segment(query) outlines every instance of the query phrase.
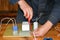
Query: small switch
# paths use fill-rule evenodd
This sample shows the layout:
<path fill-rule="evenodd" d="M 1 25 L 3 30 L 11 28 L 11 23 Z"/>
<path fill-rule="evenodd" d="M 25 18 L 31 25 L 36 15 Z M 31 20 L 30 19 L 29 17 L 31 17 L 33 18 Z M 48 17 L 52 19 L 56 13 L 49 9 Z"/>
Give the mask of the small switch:
<path fill-rule="evenodd" d="M 34 22 L 33 24 L 33 28 L 34 30 L 38 28 L 38 22 Z"/>
<path fill-rule="evenodd" d="M 28 22 L 22 22 L 22 31 L 30 31 L 30 26 Z"/>

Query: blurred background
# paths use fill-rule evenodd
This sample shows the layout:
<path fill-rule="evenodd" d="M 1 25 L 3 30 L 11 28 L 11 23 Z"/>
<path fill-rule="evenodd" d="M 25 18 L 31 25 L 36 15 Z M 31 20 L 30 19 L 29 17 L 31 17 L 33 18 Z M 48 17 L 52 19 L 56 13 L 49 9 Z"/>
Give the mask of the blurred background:
<path fill-rule="evenodd" d="M 0 21 L 2 18 L 9 17 L 16 18 L 17 13 L 18 9 L 18 5 L 17 4 L 13 5 L 9 3 L 9 0 L 0 0 Z M 7 20 L 3 21 L 6 22 L 6 21 Z"/>

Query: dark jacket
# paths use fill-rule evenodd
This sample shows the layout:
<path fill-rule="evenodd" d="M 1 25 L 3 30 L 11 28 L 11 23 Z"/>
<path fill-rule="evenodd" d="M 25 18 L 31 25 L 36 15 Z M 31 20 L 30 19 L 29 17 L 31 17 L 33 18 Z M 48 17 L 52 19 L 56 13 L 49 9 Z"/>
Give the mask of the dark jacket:
<path fill-rule="evenodd" d="M 15 4 L 20 0 L 9 0 L 10 3 L 14 5 Z"/>
<path fill-rule="evenodd" d="M 45 11 L 44 12 L 46 12 L 49 13 L 50 12 L 48 20 L 50 20 L 54 24 L 56 24 L 60 20 L 60 0 L 55 0 L 53 2 L 52 1 L 49 1 L 47 2 L 47 0 L 31 0 L 34 1 L 32 4 L 34 4 L 32 7 L 34 6 L 34 9 L 37 9 L 37 6 L 39 8 L 38 10 L 39 10 L 39 12 Z M 18 0 L 10 0 L 10 3 L 15 4 Z M 53 3 L 53 8 L 51 8 L 50 6 L 52 6 L 51 3 L 48 2 L 52 2 Z M 46 5 L 50 5 L 50 6 L 46 6 Z M 51 11 L 51 9 L 53 10 Z M 36 10 L 34 10 L 35 12 Z M 48 10 L 50 10 L 48 11 Z M 38 1 L 39 1 L 39 2 Z M 54 2 L 54 3 L 53 2 Z M 35 4 L 34 3 L 35 3 Z M 39 6 L 39 7 L 38 6 Z M 49 7 L 50 7 L 50 8 Z M 50 11 L 51 11 L 51 12 Z"/>

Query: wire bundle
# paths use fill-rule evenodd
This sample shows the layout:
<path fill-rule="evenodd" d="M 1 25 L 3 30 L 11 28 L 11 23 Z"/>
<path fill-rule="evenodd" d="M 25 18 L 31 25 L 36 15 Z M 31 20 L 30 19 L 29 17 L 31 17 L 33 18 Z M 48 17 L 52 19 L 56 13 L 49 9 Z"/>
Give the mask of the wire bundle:
<path fill-rule="evenodd" d="M 16 22 L 17 21 L 13 18 L 6 17 L 6 18 L 1 19 L 0 28 L 0 32 L 2 28 L 1 26 L 3 21 L 7 19 L 9 19 L 7 23 L 5 24 L 8 25 L 8 24 L 11 20 L 13 24 L 13 28 L 16 24 L 17 26 Z"/>

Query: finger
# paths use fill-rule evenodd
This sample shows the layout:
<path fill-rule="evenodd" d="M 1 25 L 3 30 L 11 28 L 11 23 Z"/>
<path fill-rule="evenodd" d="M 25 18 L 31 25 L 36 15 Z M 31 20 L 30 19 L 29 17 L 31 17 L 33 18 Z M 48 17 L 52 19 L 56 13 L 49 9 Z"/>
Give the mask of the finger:
<path fill-rule="evenodd" d="M 35 36 L 39 36 L 40 34 L 38 29 L 36 29 L 35 31 L 34 29 Z"/>
<path fill-rule="evenodd" d="M 27 20 L 28 17 L 26 16 L 30 16 L 29 15 L 27 11 L 27 9 L 24 10 L 24 15 Z"/>
<path fill-rule="evenodd" d="M 35 36 L 40 36 L 39 33 L 40 32 L 35 32 Z"/>
<path fill-rule="evenodd" d="M 26 10 L 26 12 L 26 19 L 28 14 Z"/>
<path fill-rule="evenodd" d="M 28 11 L 30 9 L 27 9 L 27 12 L 26 15 L 27 13 L 26 18 L 28 18 L 28 22 L 30 23 L 30 11 Z"/>
<path fill-rule="evenodd" d="M 30 15 L 28 16 L 30 16 L 29 19 L 30 20 L 31 20 L 33 16 L 33 12 L 31 8 L 29 12 Z"/>
<path fill-rule="evenodd" d="M 23 13 L 24 11 L 24 16 L 26 16 L 26 11 L 24 9 Z"/>
<path fill-rule="evenodd" d="M 27 7 L 26 12 L 26 18 L 29 18 L 29 12 Z"/>
<path fill-rule="evenodd" d="M 29 23 L 31 19 L 30 18 L 31 16 L 29 14 L 28 21 Z"/>
<path fill-rule="evenodd" d="M 26 11 L 26 16 L 25 16 L 28 20 L 28 17 L 26 17 L 30 14 Z"/>
<path fill-rule="evenodd" d="M 26 14 L 26 18 L 29 18 L 29 11 L 27 11 Z"/>
<path fill-rule="evenodd" d="M 37 32 L 38 30 L 38 28 L 33 31 L 33 32 Z"/>

